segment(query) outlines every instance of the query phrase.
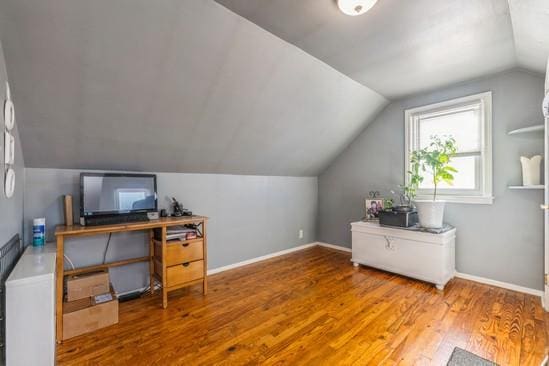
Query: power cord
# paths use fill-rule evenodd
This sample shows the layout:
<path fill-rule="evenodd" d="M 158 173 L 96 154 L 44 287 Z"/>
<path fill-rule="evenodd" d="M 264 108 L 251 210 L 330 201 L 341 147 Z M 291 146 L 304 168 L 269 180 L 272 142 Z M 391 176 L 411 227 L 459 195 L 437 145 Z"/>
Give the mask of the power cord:
<path fill-rule="evenodd" d="M 64 253 L 64 257 L 70 265 L 73 271 L 75 268 L 75 267 L 73 263 L 70 258 L 66 255 Z"/>
<path fill-rule="evenodd" d="M 112 235 L 112 233 L 109 233 L 108 239 L 106 245 L 103 256 L 103 260 L 102 264 L 105 264 L 106 260 L 106 258 Z"/>

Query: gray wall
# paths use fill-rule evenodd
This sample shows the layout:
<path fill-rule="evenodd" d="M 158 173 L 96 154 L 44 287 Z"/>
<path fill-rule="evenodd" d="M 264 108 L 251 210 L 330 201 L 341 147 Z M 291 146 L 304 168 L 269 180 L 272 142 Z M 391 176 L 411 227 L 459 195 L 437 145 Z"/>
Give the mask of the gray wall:
<path fill-rule="evenodd" d="M 24 163 L 19 134 L 17 130 L 17 119 L 16 126 L 13 133 L 16 139 L 16 159 L 15 164 L 16 184 L 15 193 L 12 198 L 7 199 L 4 193 L 4 118 L 0 116 L 0 165 L 2 168 L 0 170 L 0 246 L 2 246 L 17 233 L 22 234 L 24 182 Z M 3 116 L 3 102 L 6 96 L 6 91 L 5 84 L 7 80 L 7 74 L 2 47 L 0 43 L 0 99 L 2 108 L 0 108 L 1 116 Z M 16 116 L 18 115 L 18 105 L 17 100 L 13 94 L 13 84 L 11 88 L 15 106 Z"/>
<path fill-rule="evenodd" d="M 542 191 L 511 191 L 506 186 L 510 184 L 521 184 L 520 156 L 543 152 L 543 135 L 508 136 L 507 131 L 519 127 L 542 123 L 541 104 L 543 96 L 543 76 L 516 69 L 504 73 L 445 88 L 434 92 L 392 102 L 319 177 L 319 195 L 318 240 L 350 247 L 351 239 L 349 223 L 361 219 L 364 215 L 363 201 L 370 190 L 379 190 L 386 195 L 404 181 L 404 110 L 410 108 L 491 90 L 493 95 L 493 186 L 495 201 L 492 205 L 448 204 L 445 220 L 457 227 L 456 267 L 459 272 L 475 275 L 537 289 L 542 289 L 543 257 L 543 217 L 539 205 L 543 199 Z"/>
<path fill-rule="evenodd" d="M 317 178 L 307 177 L 247 176 L 202 174 L 158 173 L 159 207 L 169 208 L 168 195 L 173 196 L 194 212 L 210 217 L 208 232 L 208 256 L 210 269 L 219 267 L 315 241 L 315 225 L 317 210 Z M 62 195 L 73 193 L 76 213 L 79 207 L 79 170 L 26 168 L 25 230 L 26 237 L 30 239 L 32 218 L 45 216 L 47 224 L 47 237 L 52 240 L 55 225 L 63 222 Z M 66 255 L 78 266 L 93 265 L 101 262 L 107 236 L 99 236 L 67 241 Z M 113 234 L 107 261 L 145 255 L 148 251 L 145 233 Z M 146 286 L 148 271 L 147 265 L 142 263 L 110 270 L 116 290 L 122 292 Z M 298 229 L 304 229 L 304 239 L 298 239 Z"/>

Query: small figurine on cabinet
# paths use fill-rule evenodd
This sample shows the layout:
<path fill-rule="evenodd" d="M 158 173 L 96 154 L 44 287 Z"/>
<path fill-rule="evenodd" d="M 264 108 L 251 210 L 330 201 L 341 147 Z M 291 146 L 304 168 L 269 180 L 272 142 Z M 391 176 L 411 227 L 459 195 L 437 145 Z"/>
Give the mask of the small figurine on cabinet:
<path fill-rule="evenodd" d="M 187 216 L 192 216 L 192 211 L 189 210 L 184 208 L 182 204 L 177 201 L 173 196 L 172 199 L 172 203 L 173 211 L 172 216 L 176 217 Z"/>
<path fill-rule="evenodd" d="M 180 217 L 183 216 L 183 208 L 181 204 L 173 197 L 172 196 L 172 201 L 173 211 L 172 216 L 176 217 Z"/>

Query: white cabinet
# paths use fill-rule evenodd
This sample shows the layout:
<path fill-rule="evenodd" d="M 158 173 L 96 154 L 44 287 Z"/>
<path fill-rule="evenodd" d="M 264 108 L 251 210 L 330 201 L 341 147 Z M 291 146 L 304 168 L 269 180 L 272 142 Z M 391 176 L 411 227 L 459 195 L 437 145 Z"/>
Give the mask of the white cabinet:
<path fill-rule="evenodd" d="M 39 366 L 55 364 L 55 270 L 56 254 L 54 245 L 47 245 L 42 248 L 27 247 L 24 253 L 14 268 L 6 282 L 6 362 L 8 366 L 27 365 Z"/>
<path fill-rule="evenodd" d="M 436 234 L 397 228 L 383 227 L 376 223 L 362 222 L 354 222 L 352 226 L 352 260 L 355 266 L 361 264 L 429 282 L 435 284 L 437 288 L 442 290 L 447 282 L 455 275 L 455 228 L 440 234 Z"/>

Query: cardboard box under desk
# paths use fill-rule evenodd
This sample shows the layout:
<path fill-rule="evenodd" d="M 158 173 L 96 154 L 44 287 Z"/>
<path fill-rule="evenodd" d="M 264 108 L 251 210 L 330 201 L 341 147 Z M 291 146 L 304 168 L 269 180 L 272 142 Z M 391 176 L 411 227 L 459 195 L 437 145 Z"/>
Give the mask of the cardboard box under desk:
<path fill-rule="evenodd" d="M 99 271 L 96 272 L 78 275 L 67 276 L 66 283 L 67 301 L 74 301 L 91 297 L 92 296 L 108 293 L 110 288 L 109 283 L 109 275 L 107 271 Z"/>
<path fill-rule="evenodd" d="M 63 340 L 65 340 L 82 334 L 90 332 L 118 323 L 118 300 L 111 286 L 110 291 L 112 296 L 112 300 L 97 305 L 94 300 L 95 296 L 73 301 L 65 302 L 63 308 Z"/>

